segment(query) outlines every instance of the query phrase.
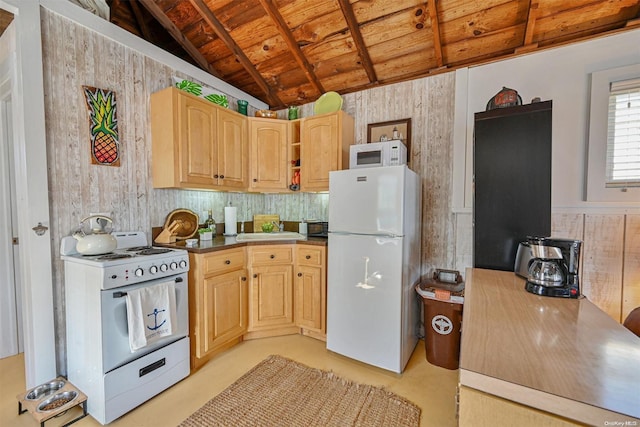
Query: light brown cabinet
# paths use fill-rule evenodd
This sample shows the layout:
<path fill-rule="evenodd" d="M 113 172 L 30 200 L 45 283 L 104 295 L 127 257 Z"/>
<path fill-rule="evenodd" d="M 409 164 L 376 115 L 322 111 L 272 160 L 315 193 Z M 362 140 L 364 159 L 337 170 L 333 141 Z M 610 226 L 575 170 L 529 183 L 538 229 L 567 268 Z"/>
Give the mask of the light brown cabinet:
<path fill-rule="evenodd" d="M 296 245 L 296 264 L 294 282 L 294 290 L 295 324 L 301 328 L 303 334 L 326 340 L 326 247 L 311 245 Z"/>
<path fill-rule="evenodd" d="M 218 108 L 217 131 L 217 157 L 219 186 L 225 189 L 232 190 L 242 190 L 247 188 L 249 181 L 248 156 L 249 158 L 247 132 L 248 126 L 245 117 L 230 110 Z"/>
<path fill-rule="evenodd" d="M 246 265 L 245 248 L 237 248 L 206 254 L 190 254 L 189 291 L 191 355 L 192 369 L 199 367 L 214 355 L 242 340 L 243 334 L 247 331 L 248 319 L 248 285 Z"/>
<path fill-rule="evenodd" d="M 349 165 L 349 146 L 354 143 L 354 121 L 352 117 L 343 111 L 334 112 L 301 119 L 300 156 L 300 169 L 301 177 L 300 190 L 312 192 L 329 190 L 329 171 L 348 169 Z"/>
<path fill-rule="evenodd" d="M 293 269 L 293 245 L 265 245 L 248 248 L 250 282 L 249 297 L 249 320 L 248 331 L 252 332 L 293 327 L 293 287 L 292 283 Z M 290 329 L 291 334 L 298 331 Z"/>
<path fill-rule="evenodd" d="M 170 87 L 151 95 L 152 167 L 153 184 L 155 188 L 179 188 L 233 190 L 246 188 L 248 184 L 248 146 L 246 117 L 183 91 Z"/>
<path fill-rule="evenodd" d="M 249 118 L 250 152 L 250 174 L 249 191 L 262 192 L 283 192 L 288 191 L 288 160 L 287 153 L 289 130 L 289 122 L 275 119 L 257 118 Z"/>
<path fill-rule="evenodd" d="M 190 253 L 189 292 L 191 355 L 191 367 L 194 371 L 216 355 L 245 339 L 250 339 L 299 333 L 321 340 L 326 340 L 326 246 L 298 243 L 259 245 L 236 248 L 201 254 Z"/>

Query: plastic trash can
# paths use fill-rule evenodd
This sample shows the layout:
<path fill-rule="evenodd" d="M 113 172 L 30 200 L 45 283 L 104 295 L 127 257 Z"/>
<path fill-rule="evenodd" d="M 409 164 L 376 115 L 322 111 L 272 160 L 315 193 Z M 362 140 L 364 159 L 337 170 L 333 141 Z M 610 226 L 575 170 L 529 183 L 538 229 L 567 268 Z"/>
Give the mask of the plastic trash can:
<path fill-rule="evenodd" d="M 437 366 L 452 370 L 458 369 L 459 363 L 461 332 L 464 297 L 464 283 L 458 271 L 448 270 L 436 270 L 431 278 L 422 278 L 420 283 L 415 286 L 416 292 L 422 297 L 424 312 L 424 322 L 426 359 L 430 363 Z"/>

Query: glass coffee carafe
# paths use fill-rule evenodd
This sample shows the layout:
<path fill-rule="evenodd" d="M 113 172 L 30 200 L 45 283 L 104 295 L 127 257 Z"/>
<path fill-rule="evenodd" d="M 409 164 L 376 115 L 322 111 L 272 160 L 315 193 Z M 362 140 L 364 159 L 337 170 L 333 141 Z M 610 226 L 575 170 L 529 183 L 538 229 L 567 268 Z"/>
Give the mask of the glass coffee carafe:
<path fill-rule="evenodd" d="M 535 259 L 531 261 L 528 278 L 529 281 L 543 286 L 553 287 L 562 286 L 565 282 L 565 274 L 559 263 L 555 260 Z"/>

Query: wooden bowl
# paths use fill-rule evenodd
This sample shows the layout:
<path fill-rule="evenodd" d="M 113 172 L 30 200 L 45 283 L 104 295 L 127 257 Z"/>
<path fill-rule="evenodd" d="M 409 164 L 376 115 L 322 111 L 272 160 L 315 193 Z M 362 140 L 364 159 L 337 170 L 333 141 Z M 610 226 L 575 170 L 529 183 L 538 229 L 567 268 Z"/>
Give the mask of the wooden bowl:
<path fill-rule="evenodd" d="M 255 117 L 270 118 L 277 118 L 277 113 L 276 111 L 268 110 L 257 110 L 255 113 Z"/>
<path fill-rule="evenodd" d="M 199 217 L 196 213 L 188 209 L 176 209 L 167 216 L 163 229 L 169 227 L 174 220 L 182 220 L 182 227 L 178 231 L 176 237 L 177 240 L 185 240 L 193 237 L 197 233 Z"/>

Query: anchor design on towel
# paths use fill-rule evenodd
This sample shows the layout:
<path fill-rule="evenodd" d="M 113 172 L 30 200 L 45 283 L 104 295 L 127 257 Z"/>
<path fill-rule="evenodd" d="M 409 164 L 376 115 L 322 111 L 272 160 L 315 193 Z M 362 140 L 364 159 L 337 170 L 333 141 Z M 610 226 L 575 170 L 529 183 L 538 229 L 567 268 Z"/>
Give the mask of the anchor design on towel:
<path fill-rule="evenodd" d="M 159 310 L 155 307 L 153 312 L 149 314 L 147 314 L 148 317 L 153 315 L 154 317 L 154 327 L 147 326 L 148 329 L 153 331 L 158 329 L 163 326 L 166 322 L 165 318 L 159 325 L 157 322 L 157 317 L 159 313 L 166 311 L 167 310 Z"/>

